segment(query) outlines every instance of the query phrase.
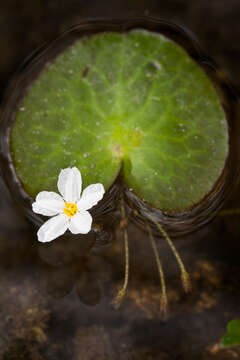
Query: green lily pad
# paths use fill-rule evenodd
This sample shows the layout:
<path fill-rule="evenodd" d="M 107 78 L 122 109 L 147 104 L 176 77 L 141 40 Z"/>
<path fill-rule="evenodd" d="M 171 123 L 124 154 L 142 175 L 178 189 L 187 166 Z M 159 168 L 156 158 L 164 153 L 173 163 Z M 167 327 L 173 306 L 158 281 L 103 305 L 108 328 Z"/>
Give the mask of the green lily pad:
<path fill-rule="evenodd" d="M 204 196 L 210 192 L 223 170 L 228 152 L 228 133 L 226 117 L 213 85 L 201 68 L 177 44 L 158 34 L 142 30 L 136 30 L 128 33 L 103 33 L 78 40 L 45 69 L 33 84 L 19 107 L 11 134 L 11 151 L 17 174 L 21 180 L 24 188 L 33 197 L 41 190 L 56 190 L 57 177 L 61 168 L 76 166 L 82 171 L 84 186 L 101 181 L 107 190 L 122 170 L 123 180 L 135 194 L 155 207 L 170 212 L 174 212 L 189 208 L 200 201 Z"/>
<path fill-rule="evenodd" d="M 222 339 L 221 344 L 221 345 L 225 347 L 230 346 L 240 345 L 240 319 L 236 319 L 231 321 L 230 321 L 227 326 L 227 332 Z"/>

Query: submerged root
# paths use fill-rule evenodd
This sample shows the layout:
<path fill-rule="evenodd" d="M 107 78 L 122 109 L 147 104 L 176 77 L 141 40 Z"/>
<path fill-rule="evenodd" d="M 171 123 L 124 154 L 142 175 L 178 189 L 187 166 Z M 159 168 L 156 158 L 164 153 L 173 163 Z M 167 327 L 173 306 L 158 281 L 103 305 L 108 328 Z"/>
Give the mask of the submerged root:
<path fill-rule="evenodd" d="M 163 270 L 158 252 L 155 240 L 153 236 L 151 228 L 148 223 L 146 223 L 151 243 L 155 258 L 159 275 L 161 287 L 161 291 L 160 304 L 160 311 L 164 316 L 167 312 L 168 302 L 166 288 L 165 279 Z"/>
<path fill-rule="evenodd" d="M 183 287 L 186 292 L 189 292 L 191 289 L 191 284 L 190 277 L 187 271 L 186 270 L 184 265 L 172 241 L 165 230 L 162 226 L 162 225 L 157 222 L 152 216 L 151 218 L 148 214 L 148 216 L 151 220 L 156 226 L 163 236 L 167 242 L 175 257 L 179 266 L 181 273 L 181 278 Z"/>
<path fill-rule="evenodd" d="M 123 300 L 126 295 L 127 291 L 129 276 L 129 247 L 128 238 L 127 225 L 126 214 L 123 199 L 122 197 L 121 202 L 121 209 L 122 219 L 120 225 L 121 228 L 123 228 L 124 239 L 125 249 L 125 271 L 124 282 L 122 288 L 121 288 L 113 301 L 113 305 L 117 308 L 119 308 Z"/>
<path fill-rule="evenodd" d="M 126 295 L 128 286 L 129 278 L 129 245 L 127 227 L 127 221 L 126 214 L 123 197 L 121 199 L 121 212 L 122 218 L 120 222 L 120 227 L 123 231 L 124 242 L 125 252 L 125 269 L 124 282 L 121 288 L 118 292 L 112 303 L 117 308 L 119 308 L 123 300 Z M 161 288 L 160 306 L 160 310 L 162 314 L 167 314 L 168 302 L 166 287 L 165 278 L 162 266 L 158 252 L 155 240 L 150 226 L 148 222 L 146 222 L 146 227 L 147 227 L 150 239 L 156 262 L 160 280 Z M 167 242 L 174 255 L 176 259 L 181 272 L 181 278 L 183 287 L 186 292 L 189 292 L 191 289 L 191 282 L 190 277 L 172 241 L 166 231 L 161 224 L 156 221 L 153 217 L 148 214 L 148 217 L 157 228 Z"/>

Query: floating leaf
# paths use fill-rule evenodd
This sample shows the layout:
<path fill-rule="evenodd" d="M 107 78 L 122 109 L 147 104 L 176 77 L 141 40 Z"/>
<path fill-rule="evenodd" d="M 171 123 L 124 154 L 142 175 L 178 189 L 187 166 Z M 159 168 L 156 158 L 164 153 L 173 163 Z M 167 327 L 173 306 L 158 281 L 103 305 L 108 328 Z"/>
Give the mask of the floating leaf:
<path fill-rule="evenodd" d="M 230 346 L 240 345 L 240 319 L 236 319 L 230 321 L 227 326 L 227 332 L 222 339 L 221 344 L 221 345 L 225 347 Z"/>
<path fill-rule="evenodd" d="M 33 197 L 41 190 L 56 190 L 55 186 L 60 169 L 72 166 L 78 167 L 83 175 L 84 186 L 96 182 L 102 182 L 107 190 L 122 170 L 123 181 L 131 188 L 135 194 L 157 208 L 171 212 L 182 211 L 201 201 L 204 196 L 210 192 L 223 170 L 228 152 L 228 130 L 225 115 L 213 85 L 201 68 L 178 45 L 161 35 L 141 30 L 137 30 L 127 33 L 103 33 L 78 40 L 43 71 L 32 85 L 21 104 L 11 134 L 11 151 L 17 173 L 26 191 Z"/>

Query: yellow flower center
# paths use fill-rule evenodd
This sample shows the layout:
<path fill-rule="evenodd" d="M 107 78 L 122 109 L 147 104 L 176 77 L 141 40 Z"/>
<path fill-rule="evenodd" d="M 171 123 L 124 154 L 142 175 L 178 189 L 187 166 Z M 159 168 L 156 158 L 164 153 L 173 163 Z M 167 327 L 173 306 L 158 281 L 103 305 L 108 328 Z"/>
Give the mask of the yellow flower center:
<path fill-rule="evenodd" d="M 65 202 L 65 204 L 64 213 L 69 217 L 71 217 L 75 215 L 78 211 L 77 205 L 73 203 L 71 203 Z"/>

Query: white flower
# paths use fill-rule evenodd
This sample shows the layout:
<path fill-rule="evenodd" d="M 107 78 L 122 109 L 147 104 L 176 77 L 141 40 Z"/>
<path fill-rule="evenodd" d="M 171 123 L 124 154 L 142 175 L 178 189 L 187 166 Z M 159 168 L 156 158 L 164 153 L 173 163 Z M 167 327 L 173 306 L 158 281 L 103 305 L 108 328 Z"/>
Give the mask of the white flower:
<path fill-rule="evenodd" d="M 85 234 L 90 231 L 92 223 L 92 217 L 88 211 L 91 208 L 101 200 L 105 192 L 102 184 L 93 184 L 84 189 L 81 196 L 82 182 L 81 173 L 76 167 L 64 169 L 60 172 L 57 185 L 59 191 L 62 196 L 54 192 L 43 191 L 38 194 L 35 201 L 32 205 L 32 208 L 35 213 L 53 217 L 43 224 L 38 231 L 38 240 L 42 242 L 48 242 L 53 240 L 60 236 L 68 229 L 74 234 Z"/>

